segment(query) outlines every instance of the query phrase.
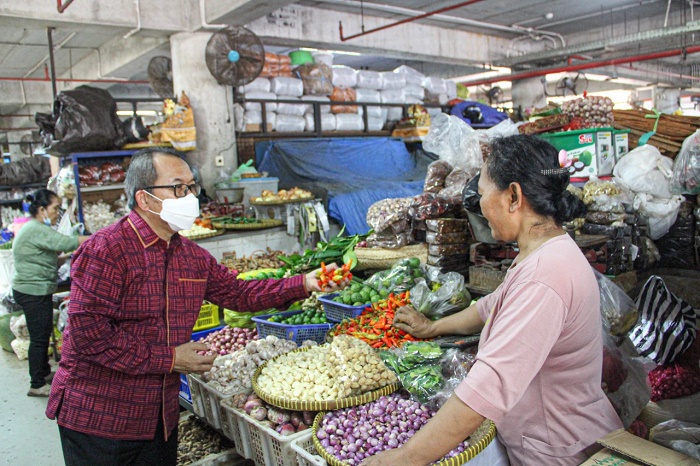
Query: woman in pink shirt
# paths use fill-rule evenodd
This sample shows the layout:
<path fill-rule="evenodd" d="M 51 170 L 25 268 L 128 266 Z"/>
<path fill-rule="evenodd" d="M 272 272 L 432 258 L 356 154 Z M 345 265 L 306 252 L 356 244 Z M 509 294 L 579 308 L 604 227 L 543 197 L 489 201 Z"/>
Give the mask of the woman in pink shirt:
<path fill-rule="evenodd" d="M 430 337 L 446 334 L 471 334 L 482 331 L 476 363 L 452 396 L 425 427 L 400 448 L 383 452 L 365 461 L 362 465 L 426 465 L 441 458 L 466 438 L 487 418 L 496 422 L 499 438 L 506 448 L 511 465 L 578 465 L 597 450 L 595 440 L 623 426 L 601 388 L 602 356 L 602 326 L 599 309 L 599 292 L 593 272 L 577 245 L 562 229 L 562 223 L 586 214 L 583 203 L 566 190 L 569 183 L 568 170 L 560 167 L 557 149 L 535 136 L 517 135 L 493 141 L 491 155 L 483 165 L 479 182 L 480 205 L 495 240 L 518 243 L 519 253 L 501 285 L 492 293 L 458 314 L 433 322 L 411 308 L 401 308 L 393 324 L 417 337 Z"/>

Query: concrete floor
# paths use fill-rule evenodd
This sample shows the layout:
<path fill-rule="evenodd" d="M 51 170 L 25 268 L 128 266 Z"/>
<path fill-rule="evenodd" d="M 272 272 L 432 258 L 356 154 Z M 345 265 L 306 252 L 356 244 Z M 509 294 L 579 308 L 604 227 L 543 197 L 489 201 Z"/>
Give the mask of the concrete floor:
<path fill-rule="evenodd" d="M 48 398 L 28 397 L 26 393 L 30 387 L 27 360 L 19 361 L 15 354 L 0 350 L 0 424 L 0 465 L 25 466 L 56 466 L 64 464 L 59 435 L 55 421 L 49 420 L 44 414 Z"/>

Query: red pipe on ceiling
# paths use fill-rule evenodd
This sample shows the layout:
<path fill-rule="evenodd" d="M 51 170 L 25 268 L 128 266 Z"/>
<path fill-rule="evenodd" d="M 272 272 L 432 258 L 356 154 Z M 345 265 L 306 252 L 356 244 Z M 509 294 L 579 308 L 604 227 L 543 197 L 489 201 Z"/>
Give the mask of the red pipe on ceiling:
<path fill-rule="evenodd" d="M 57 0 L 57 10 L 59 13 L 63 13 L 73 1 L 74 0 L 66 0 L 66 2 L 62 4 L 62 0 Z"/>
<path fill-rule="evenodd" d="M 442 8 L 437 10 L 413 17 L 368 30 L 364 31 L 364 25 L 362 26 L 363 32 L 344 37 L 343 32 L 342 21 L 339 22 L 339 32 L 341 41 L 346 41 L 351 39 L 394 27 L 399 25 L 404 24 L 445 12 L 483 1 L 484 0 L 472 0 L 464 2 L 451 6 Z"/>
<path fill-rule="evenodd" d="M 687 47 L 687 48 L 671 50 L 640 55 L 629 57 L 625 57 L 596 61 L 588 61 L 583 63 L 553 68 L 543 69 L 508 75 L 488 78 L 460 83 L 465 86 L 478 86 L 503 81 L 512 81 L 545 75 L 555 73 L 576 71 L 606 66 L 638 62 L 669 57 L 684 54 L 688 54 L 700 52 L 700 46 Z"/>
<path fill-rule="evenodd" d="M 55 80 L 58 82 L 78 82 L 101 83 L 111 83 L 134 84 L 151 84 L 146 80 L 129 80 L 107 79 L 62 79 L 60 78 Z M 46 78 L 12 77 L 0 77 L 0 81 L 25 81 L 46 82 L 50 82 L 50 79 Z"/>

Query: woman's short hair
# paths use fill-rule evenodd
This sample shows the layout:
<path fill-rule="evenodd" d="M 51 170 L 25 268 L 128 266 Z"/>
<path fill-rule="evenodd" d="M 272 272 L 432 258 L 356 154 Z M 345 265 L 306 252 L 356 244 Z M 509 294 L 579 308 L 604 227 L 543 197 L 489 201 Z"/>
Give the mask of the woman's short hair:
<path fill-rule="evenodd" d="M 560 169 L 558 151 L 549 143 L 538 137 L 530 135 L 514 135 L 493 140 L 491 153 L 486 162 L 489 176 L 500 190 L 505 190 L 513 182 L 519 183 L 524 196 L 537 214 L 553 218 L 558 225 L 585 215 L 586 207 L 581 200 L 567 190 L 570 180 L 568 172 Z"/>
<path fill-rule="evenodd" d="M 133 154 L 130 164 L 127 170 L 125 181 L 125 190 L 127 197 L 127 205 L 132 211 L 136 206 L 135 194 L 139 191 L 154 184 L 157 178 L 157 174 L 153 162 L 154 156 L 159 155 L 173 156 L 179 158 L 187 163 L 183 153 L 174 149 L 166 147 L 153 147 L 140 150 Z"/>
<path fill-rule="evenodd" d="M 37 190 L 33 193 L 26 196 L 25 200 L 29 203 L 29 214 L 34 218 L 37 214 L 39 209 L 42 207 L 47 208 L 54 200 L 60 198 L 56 193 L 47 189 L 43 188 Z"/>

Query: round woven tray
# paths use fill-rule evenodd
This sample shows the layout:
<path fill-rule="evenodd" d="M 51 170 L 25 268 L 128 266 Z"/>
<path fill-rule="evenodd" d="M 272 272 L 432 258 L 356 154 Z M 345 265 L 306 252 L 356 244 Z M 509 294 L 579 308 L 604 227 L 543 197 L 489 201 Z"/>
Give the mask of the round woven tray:
<path fill-rule="evenodd" d="M 263 392 L 257 382 L 261 372 L 267 363 L 266 361 L 255 371 L 252 381 L 252 386 L 255 393 L 263 400 L 271 405 L 289 410 L 298 411 L 328 411 L 360 405 L 370 402 L 392 393 L 400 388 L 400 384 L 397 382 L 369 392 L 357 396 L 335 400 L 319 401 L 301 401 L 288 399 L 267 394 Z M 292 351 L 297 352 L 309 351 L 309 346 Z M 278 358 L 274 358 L 270 361 L 273 361 Z"/>
<path fill-rule="evenodd" d="M 207 233 L 195 235 L 186 236 L 184 235 L 180 235 L 183 237 L 192 240 L 202 240 L 200 239 L 208 238 L 220 235 L 224 233 L 224 230 L 216 229 L 218 230 L 213 230 L 212 233 Z"/>
<path fill-rule="evenodd" d="M 386 269 L 390 268 L 398 261 L 405 258 L 418 257 L 423 264 L 427 263 L 428 249 L 427 244 L 422 243 L 418 244 L 405 246 L 397 249 L 375 248 L 356 248 L 354 249 L 358 262 L 356 268 L 362 270 Z"/>
<path fill-rule="evenodd" d="M 270 228 L 280 226 L 284 223 L 278 219 L 263 219 L 257 221 L 254 223 L 230 224 L 213 223 L 212 225 L 216 227 L 219 226 L 227 230 L 254 230 Z"/>
<path fill-rule="evenodd" d="M 249 203 L 251 205 L 259 205 L 263 206 L 280 205 L 298 203 L 307 201 L 312 200 L 315 196 L 305 196 L 307 197 L 302 197 L 295 199 L 286 200 L 262 201 L 256 201 L 250 200 Z"/>
<path fill-rule="evenodd" d="M 439 466 L 458 466 L 468 462 L 475 457 L 488 446 L 495 437 L 496 433 L 496 428 L 492 421 L 487 419 L 481 424 L 469 438 L 471 445 L 461 453 L 453 457 L 433 464 Z M 329 465 L 336 466 L 351 466 L 350 464 L 340 460 L 325 450 L 318 439 L 316 435 L 321 422 L 327 412 L 319 412 L 314 420 L 312 440 L 317 451 Z"/>

